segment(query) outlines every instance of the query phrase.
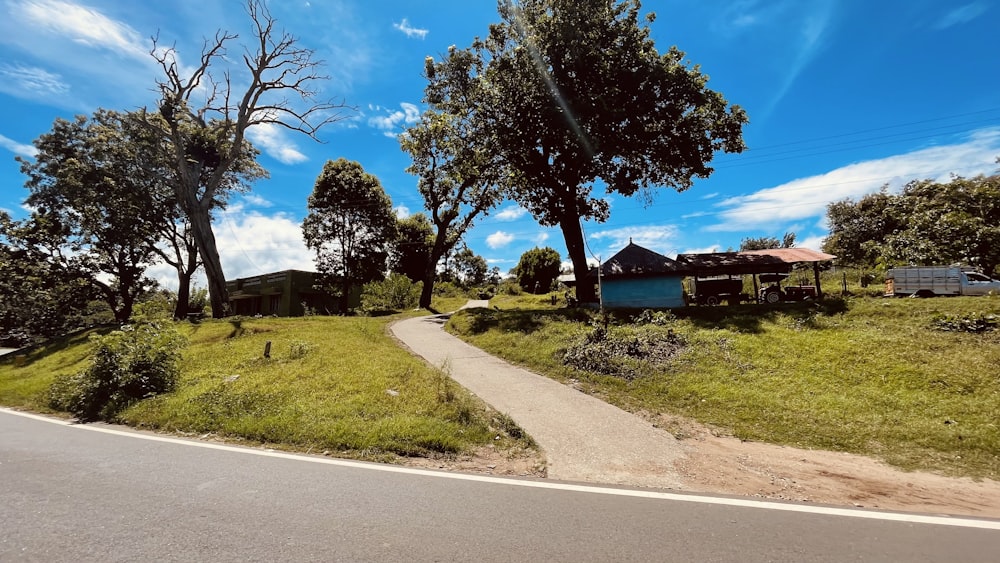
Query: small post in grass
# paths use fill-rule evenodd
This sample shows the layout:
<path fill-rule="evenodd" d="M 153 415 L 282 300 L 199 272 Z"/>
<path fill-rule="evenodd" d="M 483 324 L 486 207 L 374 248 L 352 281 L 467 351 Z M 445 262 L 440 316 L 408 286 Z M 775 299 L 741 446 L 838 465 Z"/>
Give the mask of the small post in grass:
<path fill-rule="evenodd" d="M 265 344 L 263 356 L 268 359 L 270 358 L 271 343 L 272 342 L 268 340 Z"/>

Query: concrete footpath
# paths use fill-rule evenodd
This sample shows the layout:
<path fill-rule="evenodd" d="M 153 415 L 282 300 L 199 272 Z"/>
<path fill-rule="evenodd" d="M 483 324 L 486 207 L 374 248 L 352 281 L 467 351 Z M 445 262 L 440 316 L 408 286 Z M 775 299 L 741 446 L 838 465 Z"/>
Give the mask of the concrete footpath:
<path fill-rule="evenodd" d="M 549 479 L 666 488 L 684 488 L 672 462 L 682 457 L 682 447 L 672 435 L 633 415 L 563 384 L 512 365 L 458 339 L 443 330 L 448 314 L 404 320 L 391 325 L 390 331 L 414 353 L 438 368 L 444 369 L 453 379 L 497 410 L 507 414 L 538 443 L 545 453 Z M 487 307 L 487 301 L 471 301 L 466 307 Z"/>

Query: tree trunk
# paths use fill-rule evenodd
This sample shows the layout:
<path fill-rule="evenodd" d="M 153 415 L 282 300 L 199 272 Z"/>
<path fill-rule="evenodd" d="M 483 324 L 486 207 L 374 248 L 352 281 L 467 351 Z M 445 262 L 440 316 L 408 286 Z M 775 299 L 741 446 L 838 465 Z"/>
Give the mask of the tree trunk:
<path fill-rule="evenodd" d="M 340 314 L 345 315 L 348 313 L 349 303 L 349 299 L 351 284 L 350 278 L 345 271 L 339 303 Z"/>
<path fill-rule="evenodd" d="M 190 291 L 190 287 L 191 275 L 186 272 L 181 268 L 177 268 L 178 278 L 177 300 L 173 316 L 175 320 L 182 320 L 186 318 L 189 311 Z"/>
<path fill-rule="evenodd" d="M 447 226 L 443 227 L 439 225 L 428 261 L 424 271 L 423 281 L 423 285 L 419 302 L 419 308 L 429 309 L 431 306 L 434 282 L 436 277 L 436 266 L 438 262 L 444 254 L 445 250 L 447 235 Z"/>
<path fill-rule="evenodd" d="M 595 286 L 596 281 L 589 278 L 589 268 L 587 261 L 585 244 L 579 218 L 575 217 L 564 217 L 560 222 L 560 227 L 563 233 L 568 253 L 573 266 L 576 283 L 576 297 L 581 302 L 598 302 Z"/>
<path fill-rule="evenodd" d="M 193 235 L 204 265 L 210 299 L 213 318 L 223 318 L 229 314 L 229 302 L 225 276 L 223 272 L 215 238 L 211 225 L 210 215 L 207 209 L 197 206 L 188 213 Z"/>

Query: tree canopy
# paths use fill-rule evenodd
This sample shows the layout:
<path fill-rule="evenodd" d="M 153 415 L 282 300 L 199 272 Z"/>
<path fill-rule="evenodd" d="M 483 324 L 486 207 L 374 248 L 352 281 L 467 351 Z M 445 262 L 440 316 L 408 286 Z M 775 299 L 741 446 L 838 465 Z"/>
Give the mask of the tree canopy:
<path fill-rule="evenodd" d="M 423 279 L 431 254 L 434 242 L 434 228 L 425 214 L 417 213 L 408 217 L 397 219 L 397 237 L 390 258 L 390 271 L 405 275 L 413 282 L 417 282 Z"/>
<path fill-rule="evenodd" d="M 739 251 L 764 250 L 771 249 L 790 248 L 794 247 L 796 234 L 792 232 L 786 232 L 780 241 L 777 237 L 769 237 L 747 238 L 742 239 Z"/>
<path fill-rule="evenodd" d="M 420 307 L 430 306 L 438 262 L 451 251 L 478 218 L 501 201 L 503 195 L 498 186 L 499 162 L 489 118 L 488 96 L 483 74 L 483 61 L 474 50 L 451 47 L 442 62 L 429 57 L 425 62 L 425 74 L 428 80 L 424 100 L 429 106 L 420 121 L 399 137 L 402 148 L 412 156 L 413 164 L 406 170 L 418 177 L 418 187 L 435 229 L 435 235 L 424 271 Z"/>
<path fill-rule="evenodd" d="M 651 14 L 641 24 L 639 0 L 520 0 L 500 2 L 501 22 L 492 26 L 485 42 L 473 45 L 480 57 L 488 62 L 484 72 L 489 85 L 490 126 L 506 171 L 503 176 L 515 199 L 543 225 L 561 227 L 575 271 L 587 271 L 581 219 L 607 220 L 609 205 L 592 191 L 601 184 L 607 193 L 650 198 L 653 189 L 667 185 L 681 192 L 713 171 L 708 165 L 716 151 L 737 152 L 743 151 L 742 128 L 748 119 L 741 107 L 729 105 L 721 94 L 707 88 L 708 77 L 685 59 L 685 54 L 673 46 L 661 55 L 650 37 Z M 576 289 L 581 300 L 592 301 L 596 296 L 592 285 L 582 284 Z"/>
<path fill-rule="evenodd" d="M 549 291 L 555 279 L 559 276 L 561 268 L 561 258 L 558 252 L 550 247 L 540 248 L 536 247 L 523 253 L 517 265 L 512 272 L 520 285 L 524 290 L 535 293 L 544 293 Z"/>
<path fill-rule="evenodd" d="M 925 180 L 910 182 L 896 195 L 885 190 L 865 196 L 856 202 L 848 199 L 830 204 L 827 211 L 830 233 L 824 243 L 824 251 L 836 254 L 843 263 L 867 267 L 886 267 L 897 264 L 930 265 L 961 263 L 978 267 L 988 274 L 994 273 L 1000 263 L 1000 175 L 969 178 L 957 177 L 946 183 Z"/>
<path fill-rule="evenodd" d="M 155 247 L 160 240 L 163 226 L 172 216 L 166 180 L 155 168 L 149 167 L 146 152 L 150 146 L 148 132 L 125 115 L 100 109 L 92 118 L 80 116 L 71 121 L 57 118 L 51 131 L 34 141 L 38 152 L 33 160 L 19 159 L 30 194 L 24 202 L 33 209 L 31 217 L 21 224 L 21 235 L 8 237 L 23 244 L 23 249 L 47 247 L 43 253 L 52 267 L 71 272 L 88 280 L 100 293 L 121 323 L 128 320 L 137 297 L 152 285 L 143 273 L 156 258 Z"/>
<path fill-rule="evenodd" d="M 349 308 L 349 298 L 352 287 L 382 278 L 386 270 L 390 246 L 396 237 L 396 220 L 391 201 L 376 177 L 365 172 L 359 163 L 340 158 L 326 163 L 308 200 L 308 214 L 303 223 L 303 234 L 307 247 L 315 252 L 317 269 L 325 279 L 325 285 L 340 296 L 340 311 L 345 314 Z"/>

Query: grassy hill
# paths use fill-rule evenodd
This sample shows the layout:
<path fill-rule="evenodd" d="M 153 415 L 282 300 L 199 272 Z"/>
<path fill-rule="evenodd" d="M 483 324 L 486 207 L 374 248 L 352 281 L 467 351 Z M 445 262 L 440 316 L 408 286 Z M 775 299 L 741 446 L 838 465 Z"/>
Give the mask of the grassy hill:
<path fill-rule="evenodd" d="M 495 297 L 492 308 L 463 311 L 453 317 L 447 329 L 478 347 L 555 379 L 572 384 L 632 412 L 681 414 L 743 439 L 866 454 L 904 468 L 934 470 L 952 474 L 1000 479 L 1000 329 L 966 332 L 997 325 L 988 315 L 1000 316 L 1000 297 L 910 299 L 860 298 L 778 306 L 690 307 L 668 314 L 612 312 L 606 330 L 597 312 L 552 307 L 548 296 Z"/>
<path fill-rule="evenodd" d="M 515 450 L 532 447 L 528 441 L 511 439 L 506 431 L 515 428 L 509 418 L 488 408 L 442 373 L 406 352 L 386 332 L 386 325 L 396 317 L 309 317 L 288 319 L 239 319 L 176 324 L 190 342 L 184 353 L 181 381 L 174 392 L 139 402 L 120 414 L 119 421 L 133 426 L 185 433 L 210 434 L 232 439 L 244 439 L 280 447 L 334 453 L 338 456 L 387 461 L 396 456 L 428 456 L 465 452 L 490 443 L 499 449 Z M 57 374 L 77 372 L 87 366 L 89 346 L 86 334 L 79 334 L 36 349 L 21 360 L 11 356 L 0 362 L 0 404 L 49 413 L 48 389 Z M 262 357 L 267 340 L 271 342 L 270 358 Z"/>

